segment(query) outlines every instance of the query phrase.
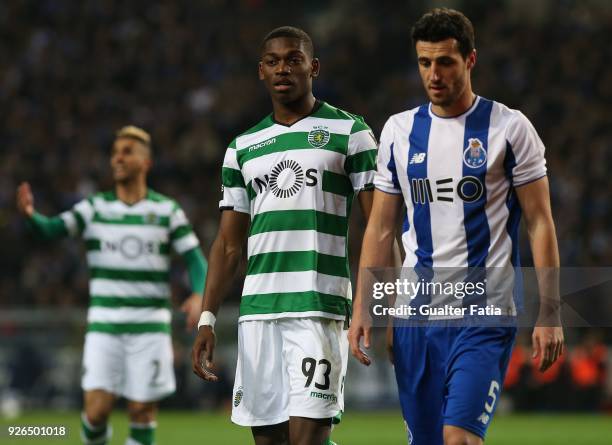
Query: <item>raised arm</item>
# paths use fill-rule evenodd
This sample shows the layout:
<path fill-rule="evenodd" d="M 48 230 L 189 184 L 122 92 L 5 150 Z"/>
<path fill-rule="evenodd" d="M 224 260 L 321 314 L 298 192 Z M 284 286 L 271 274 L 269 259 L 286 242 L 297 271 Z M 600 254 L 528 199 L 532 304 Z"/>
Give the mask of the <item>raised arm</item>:
<path fill-rule="evenodd" d="M 544 371 L 550 367 L 563 352 L 564 337 L 559 314 L 559 255 L 549 196 L 549 185 L 547 176 L 525 185 L 515 188 L 525 220 L 538 281 L 540 300 L 540 312 L 537 324 L 532 335 L 534 358 L 540 356 L 540 371 Z"/>
<path fill-rule="evenodd" d="M 215 318 L 223 301 L 231 286 L 240 260 L 248 229 L 250 219 L 248 214 L 226 209 L 221 215 L 221 221 L 217 236 L 212 245 L 209 256 L 209 266 L 202 304 L 203 316 L 209 318 L 208 324 L 200 326 L 192 351 L 192 369 L 197 375 L 206 380 L 217 381 L 217 377 L 205 369 L 212 366 L 213 355 L 215 344 L 215 335 L 213 327 Z"/>
<path fill-rule="evenodd" d="M 68 235 L 68 231 L 64 221 L 60 216 L 51 217 L 47 217 L 35 211 L 34 204 L 34 200 L 31 188 L 28 182 L 22 182 L 17 189 L 16 198 L 17 208 L 28 220 L 28 225 L 37 235 L 46 240 L 58 239 Z"/>

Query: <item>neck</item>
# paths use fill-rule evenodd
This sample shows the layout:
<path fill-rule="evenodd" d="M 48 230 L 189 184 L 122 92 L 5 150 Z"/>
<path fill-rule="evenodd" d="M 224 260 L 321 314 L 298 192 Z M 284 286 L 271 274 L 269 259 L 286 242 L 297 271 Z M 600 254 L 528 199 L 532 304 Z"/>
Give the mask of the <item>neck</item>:
<path fill-rule="evenodd" d="M 312 111 L 316 101 L 314 96 L 311 91 L 310 93 L 298 100 L 290 103 L 281 103 L 273 100 L 273 117 L 275 121 L 286 125 L 290 125 L 310 114 Z"/>
<path fill-rule="evenodd" d="M 117 182 L 115 185 L 115 191 L 118 199 L 123 202 L 130 205 L 140 201 L 146 197 L 147 191 L 146 181 L 142 178 L 132 180 L 123 182 Z"/>
<path fill-rule="evenodd" d="M 437 115 L 443 117 L 451 117 L 460 115 L 466 112 L 473 104 L 476 99 L 476 96 L 471 89 L 472 88 L 467 88 L 465 92 L 461 95 L 459 99 L 455 101 L 451 104 L 446 106 L 442 105 L 436 105 L 432 104 L 432 111 Z"/>

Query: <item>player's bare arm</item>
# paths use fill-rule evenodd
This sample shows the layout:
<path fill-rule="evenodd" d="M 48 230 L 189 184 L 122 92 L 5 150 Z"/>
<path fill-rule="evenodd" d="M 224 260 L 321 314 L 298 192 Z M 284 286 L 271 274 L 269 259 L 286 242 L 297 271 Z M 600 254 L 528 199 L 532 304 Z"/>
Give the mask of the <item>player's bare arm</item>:
<path fill-rule="evenodd" d="M 395 239 L 396 225 L 403 204 L 402 195 L 395 195 L 376 190 L 373 194 L 372 208 L 363 240 L 359 266 L 359 270 L 370 267 L 387 267 L 396 265 L 397 253 L 397 244 Z M 369 365 L 371 361 L 367 354 L 360 347 L 361 338 L 364 337 L 364 346 L 367 350 L 370 346 L 371 326 L 367 319 L 367 314 L 363 314 L 363 294 L 368 291 L 364 289 L 363 281 L 358 277 L 357 288 L 353 304 L 353 315 L 349 333 L 349 344 L 352 355 L 364 365 Z"/>
<path fill-rule="evenodd" d="M 532 336 L 534 358 L 540 357 L 540 371 L 544 372 L 554 363 L 563 352 L 564 338 L 559 315 L 559 278 L 558 274 L 560 262 L 555 229 L 550 203 L 549 180 L 545 177 L 515 189 L 525 218 L 537 276 L 541 303 L 538 321 Z"/>
<path fill-rule="evenodd" d="M 25 216 L 30 217 L 34 214 L 34 200 L 30 185 L 28 182 L 22 182 L 18 187 L 16 195 L 17 207 L 20 213 L 21 213 Z"/>
<path fill-rule="evenodd" d="M 249 214 L 228 210 L 224 210 L 221 215 L 220 227 L 216 238 L 211 247 L 209 258 L 209 267 L 202 305 L 202 312 L 206 311 L 210 312 L 216 316 L 222 302 L 230 288 L 232 279 L 235 275 L 247 234 L 249 223 Z M 199 328 L 192 351 L 192 368 L 195 374 L 208 381 L 218 381 L 217 376 L 205 370 L 203 364 L 207 369 L 212 366 L 214 348 L 216 338 L 212 326 L 204 325 Z"/>

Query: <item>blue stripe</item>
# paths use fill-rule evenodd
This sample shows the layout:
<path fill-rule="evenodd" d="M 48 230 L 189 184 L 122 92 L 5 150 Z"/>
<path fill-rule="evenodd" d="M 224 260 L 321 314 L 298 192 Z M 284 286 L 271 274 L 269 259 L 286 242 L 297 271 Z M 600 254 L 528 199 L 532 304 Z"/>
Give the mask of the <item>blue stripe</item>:
<path fill-rule="evenodd" d="M 488 137 L 491 113 L 493 102 L 482 98 L 477 107 L 466 119 L 462 150 L 463 168 L 463 179 L 469 176 L 476 178 L 482 186 L 482 193 L 479 198 L 471 202 L 464 200 L 464 224 L 468 253 L 468 275 L 465 282 L 483 282 L 486 277 L 486 261 L 490 246 L 490 231 L 485 209 L 487 200 L 486 178 L 488 163 L 488 156 L 481 163 L 476 162 L 469 166 L 471 140 L 478 139 L 480 145 L 488 155 Z M 482 306 L 486 304 L 486 295 L 469 294 L 463 301 L 463 306 L 467 307 L 473 304 Z M 468 196 L 475 193 L 477 189 L 473 184 L 466 183 L 464 191 Z"/>
<path fill-rule="evenodd" d="M 417 240 L 417 248 L 415 252 L 417 259 L 417 266 L 426 267 L 432 267 L 433 263 L 432 257 L 433 253 L 433 248 L 430 211 L 429 203 L 427 199 L 420 200 L 420 190 L 415 190 L 412 186 L 412 179 L 427 179 L 427 158 L 425 154 L 425 161 L 420 163 L 407 163 L 407 174 L 414 208 L 413 215 L 413 222 Z M 413 159 L 414 156 L 420 153 L 427 154 L 428 150 L 429 137 L 431 126 L 431 118 L 429 114 L 427 105 L 422 105 L 414 117 L 413 124 L 409 138 L 409 147 L 408 160 Z"/>
<path fill-rule="evenodd" d="M 521 209 L 513 183 L 513 168 L 517 165 L 515 156 L 511 145 L 507 140 L 504 162 L 504 167 L 505 173 L 510 185 L 506 202 L 509 214 L 506 223 L 506 229 L 512 243 L 511 252 L 511 263 L 515 270 L 515 282 L 513 296 L 516 307 L 520 311 L 523 306 L 523 278 L 520 269 L 519 234 L 519 228 L 521 216 Z"/>
<path fill-rule="evenodd" d="M 387 165 L 387 169 L 391 172 L 392 177 L 392 181 L 396 189 L 401 190 L 397 174 L 396 166 L 394 158 L 394 143 L 392 143 L 390 147 L 390 157 L 389 161 Z"/>

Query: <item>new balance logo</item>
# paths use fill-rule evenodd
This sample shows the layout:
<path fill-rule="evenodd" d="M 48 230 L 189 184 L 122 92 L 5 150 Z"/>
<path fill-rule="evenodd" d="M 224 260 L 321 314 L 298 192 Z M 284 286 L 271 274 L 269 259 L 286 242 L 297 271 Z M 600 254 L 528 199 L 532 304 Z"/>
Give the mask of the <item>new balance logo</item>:
<path fill-rule="evenodd" d="M 415 153 L 412 157 L 409 163 L 410 164 L 419 164 L 424 162 L 426 155 L 426 153 Z"/>
<path fill-rule="evenodd" d="M 477 421 L 481 422 L 482 424 L 487 425 L 490 419 L 490 416 L 487 414 L 483 412 L 477 419 Z"/>

